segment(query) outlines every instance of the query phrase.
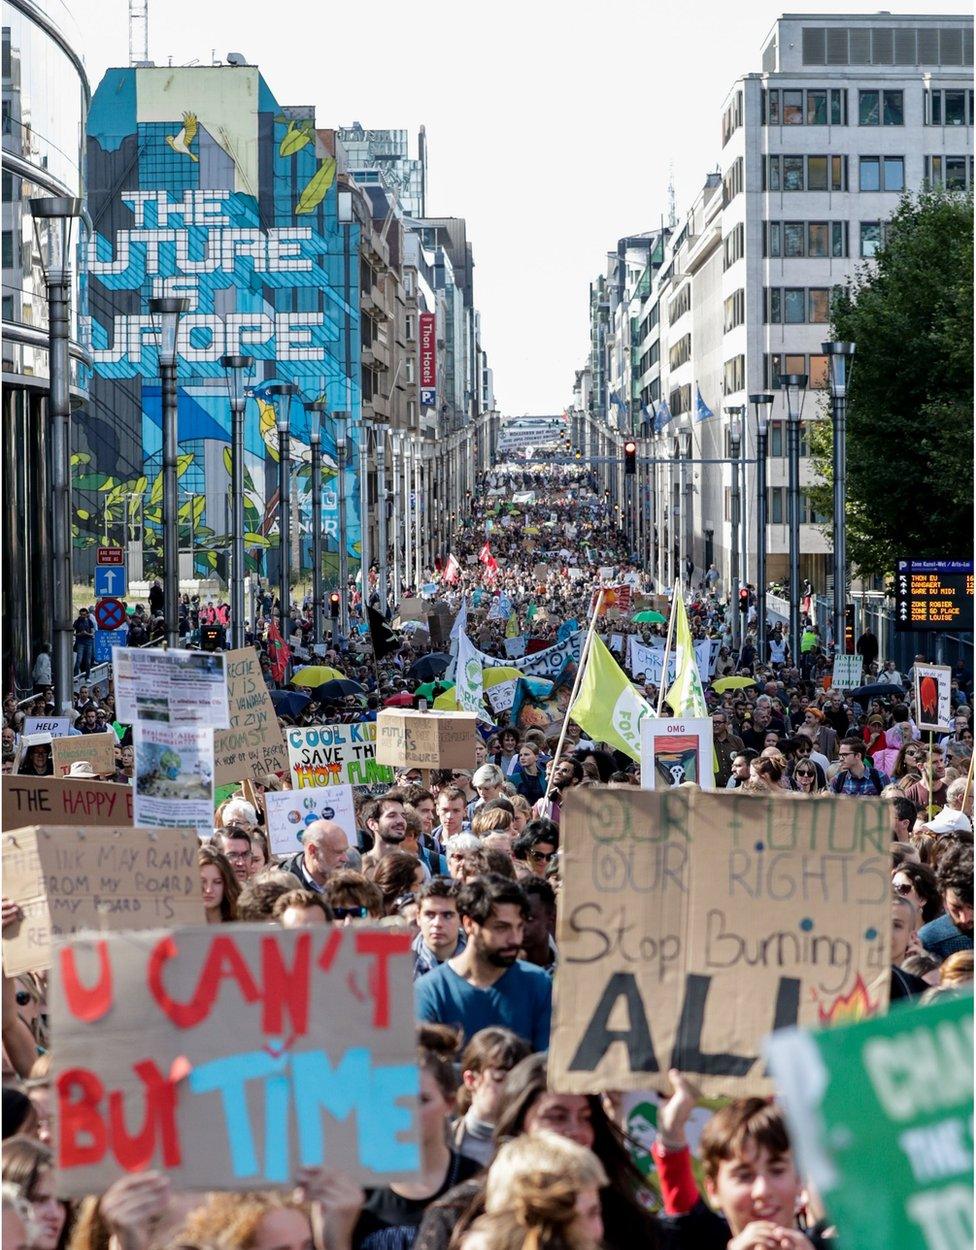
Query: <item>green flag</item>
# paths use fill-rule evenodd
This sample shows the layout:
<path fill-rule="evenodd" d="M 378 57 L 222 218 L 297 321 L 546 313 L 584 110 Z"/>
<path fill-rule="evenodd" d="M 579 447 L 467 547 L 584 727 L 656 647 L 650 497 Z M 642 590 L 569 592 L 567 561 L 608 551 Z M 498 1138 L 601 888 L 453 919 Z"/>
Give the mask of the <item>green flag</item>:
<path fill-rule="evenodd" d="M 675 613 L 673 643 L 676 656 L 675 679 L 665 697 L 676 716 L 705 718 L 709 715 L 707 707 L 685 607 L 681 593 L 676 586 L 672 599 L 671 611 Z"/>
<path fill-rule="evenodd" d="M 602 741 L 636 760 L 640 760 L 640 724 L 645 716 L 653 716 L 653 711 L 648 702 L 635 690 L 602 641 L 594 634 L 577 698 L 570 711 L 572 719 L 595 741 Z"/>

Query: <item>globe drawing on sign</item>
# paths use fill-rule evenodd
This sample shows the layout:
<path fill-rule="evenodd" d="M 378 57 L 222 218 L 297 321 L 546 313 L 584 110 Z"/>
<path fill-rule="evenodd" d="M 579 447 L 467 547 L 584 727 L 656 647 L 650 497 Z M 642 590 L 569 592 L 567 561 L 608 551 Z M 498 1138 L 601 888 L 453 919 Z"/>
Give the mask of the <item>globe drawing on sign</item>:
<path fill-rule="evenodd" d="M 297 809 L 288 810 L 287 817 L 289 823 L 296 824 L 300 823 L 302 818 L 300 813 Z"/>

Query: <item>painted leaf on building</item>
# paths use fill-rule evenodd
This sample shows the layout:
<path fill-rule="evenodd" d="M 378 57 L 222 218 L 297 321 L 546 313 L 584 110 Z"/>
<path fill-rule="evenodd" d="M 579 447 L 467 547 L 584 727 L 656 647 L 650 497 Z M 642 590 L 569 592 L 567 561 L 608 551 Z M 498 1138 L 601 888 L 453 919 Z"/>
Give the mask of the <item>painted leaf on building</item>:
<path fill-rule="evenodd" d="M 279 145 L 279 154 L 283 157 L 292 156 L 306 146 L 313 138 L 311 122 L 307 120 L 299 123 L 291 120 L 288 124 L 288 128 Z"/>
<path fill-rule="evenodd" d="M 326 157 L 319 168 L 306 185 L 295 208 L 295 214 L 304 214 L 312 212 L 324 198 L 333 184 L 336 173 L 336 162 L 334 157 Z"/>

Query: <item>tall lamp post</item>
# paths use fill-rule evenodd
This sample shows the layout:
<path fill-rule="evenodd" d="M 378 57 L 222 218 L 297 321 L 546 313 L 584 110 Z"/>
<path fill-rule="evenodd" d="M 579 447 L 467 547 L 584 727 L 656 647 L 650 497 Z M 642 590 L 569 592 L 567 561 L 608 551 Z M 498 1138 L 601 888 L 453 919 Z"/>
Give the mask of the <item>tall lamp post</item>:
<path fill-rule="evenodd" d="M 388 581 L 388 530 L 386 472 L 386 445 L 387 431 L 385 426 L 380 425 L 376 427 L 377 526 L 378 566 L 378 590 L 381 602 L 380 609 L 385 616 L 389 606 Z"/>
<path fill-rule="evenodd" d="M 741 648 L 744 638 L 742 614 L 739 609 L 740 556 L 739 547 L 740 512 L 740 447 L 742 435 L 742 406 L 731 406 L 725 409 L 730 418 L 729 425 L 731 471 L 731 497 L 730 587 L 729 598 L 733 644 L 734 648 Z"/>
<path fill-rule="evenodd" d="M 73 700 L 73 636 L 70 447 L 70 368 L 69 364 L 71 257 L 72 227 L 81 210 L 81 200 L 73 197 L 44 197 L 29 200 L 36 242 L 45 281 L 48 303 L 49 386 L 49 414 L 51 426 L 51 446 L 53 591 L 54 671 L 56 705 L 62 715 L 71 711 Z"/>
<path fill-rule="evenodd" d="M 314 400 L 303 405 L 308 417 L 311 454 L 311 515 L 312 537 L 312 584 L 314 639 L 318 643 L 324 643 L 324 608 L 322 590 L 322 473 L 321 431 L 323 415 L 327 409 L 325 400 Z"/>
<path fill-rule="evenodd" d="M 244 419 L 246 400 L 246 381 L 254 366 L 254 357 L 247 355 L 223 355 L 219 361 L 226 372 L 232 420 L 231 457 L 231 639 L 233 649 L 243 648 L 245 609 L 244 585 L 245 575 L 243 466 L 244 446 Z"/>
<path fill-rule="evenodd" d="M 347 422 L 350 414 L 345 411 L 335 411 L 332 415 L 335 426 L 335 438 L 337 451 L 338 481 L 338 587 L 340 595 L 340 629 L 344 637 L 348 632 L 348 542 L 346 518 L 346 472 L 347 450 Z"/>
<path fill-rule="evenodd" d="M 749 401 L 753 404 L 756 417 L 756 437 L 757 459 L 756 469 L 757 525 L 756 578 L 757 598 L 757 657 L 760 663 L 765 663 L 767 648 L 766 615 L 767 555 L 767 466 L 768 444 L 768 411 L 775 397 L 767 392 L 749 395 Z"/>
<path fill-rule="evenodd" d="M 799 666 L 800 652 L 800 498 L 799 473 L 801 417 L 808 377 L 804 374 L 788 374 L 781 379 L 781 388 L 786 391 L 788 418 L 787 424 L 788 484 L 789 563 L 790 571 L 790 643 L 791 659 L 794 666 Z"/>
<path fill-rule="evenodd" d="M 158 351 L 162 395 L 163 455 L 164 622 L 168 647 L 175 648 L 179 643 L 179 553 L 178 530 L 178 472 L 177 333 L 180 319 L 189 307 L 188 299 L 180 297 L 156 297 L 149 300 L 149 311 L 159 338 Z"/>
<path fill-rule="evenodd" d="M 369 486 L 369 460 L 370 424 L 364 419 L 358 423 L 359 435 L 360 540 L 360 566 L 362 599 L 365 619 L 365 608 L 369 603 L 369 575 L 372 561 L 371 544 Z"/>
<path fill-rule="evenodd" d="M 279 459 L 279 609 L 281 634 L 284 641 L 288 640 L 288 622 L 290 618 L 290 508 L 291 504 L 290 427 L 290 398 L 298 389 L 293 383 L 273 383 L 266 388 L 266 394 L 271 398 L 275 411 Z"/>
<path fill-rule="evenodd" d="M 846 432 L 847 390 L 852 359 L 857 346 L 852 342 L 830 341 L 822 343 L 822 349 L 829 359 L 833 421 L 833 536 L 834 558 L 833 631 L 835 655 L 844 651 L 847 588 L 846 523 Z"/>

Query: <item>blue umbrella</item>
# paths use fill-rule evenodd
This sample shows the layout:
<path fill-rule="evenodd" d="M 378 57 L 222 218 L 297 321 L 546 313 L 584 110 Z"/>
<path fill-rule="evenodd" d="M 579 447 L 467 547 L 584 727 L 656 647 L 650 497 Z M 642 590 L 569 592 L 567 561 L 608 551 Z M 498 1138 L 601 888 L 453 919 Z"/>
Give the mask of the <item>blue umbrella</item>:
<path fill-rule="evenodd" d="M 408 677 L 421 682 L 433 680 L 443 675 L 451 661 L 450 655 L 443 653 L 432 653 L 422 657 L 413 664 L 408 671 Z"/>
<path fill-rule="evenodd" d="M 270 697 L 277 714 L 285 716 L 295 717 L 301 714 L 309 704 L 311 698 L 308 694 L 296 691 L 286 690 L 271 690 Z"/>
<path fill-rule="evenodd" d="M 317 688 L 315 692 L 315 698 L 320 702 L 326 702 L 335 701 L 349 695 L 366 694 L 366 689 L 362 684 L 347 678 L 330 680 Z"/>

